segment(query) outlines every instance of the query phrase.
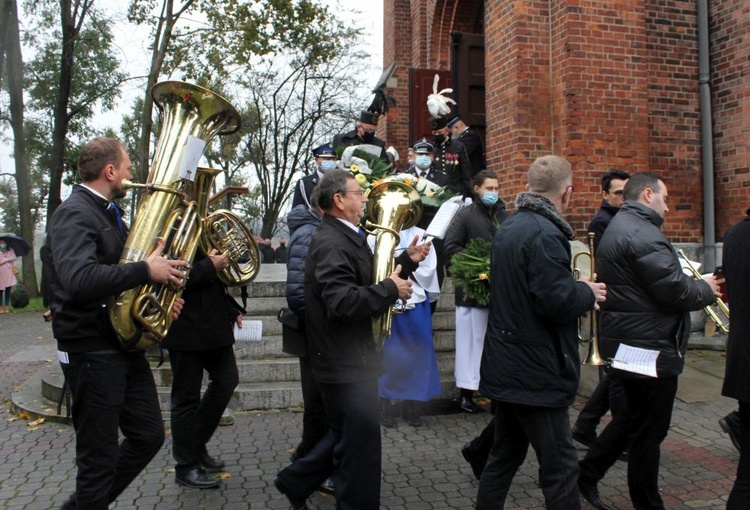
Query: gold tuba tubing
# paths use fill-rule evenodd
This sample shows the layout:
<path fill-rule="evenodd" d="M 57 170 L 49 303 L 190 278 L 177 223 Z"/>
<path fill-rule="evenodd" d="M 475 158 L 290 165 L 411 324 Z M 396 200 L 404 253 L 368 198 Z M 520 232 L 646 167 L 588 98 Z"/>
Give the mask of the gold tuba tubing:
<path fill-rule="evenodd" d="M 186 82 L 168 81 L 155 84 L 151 92 L 155 103 L 162 111 L 162 122 L 153 162 L 146 184 L 123 183 L 128 188 L 142 188 L 144 192 L 120 260 L 121 265 L 145 260 L 160 238 L 165 240 L 164 257 L 192 261 L 200 239 L 202 212 L 195 200 L 188 200 L 194 194 L 196 173 L 193 165 L 216 134 L 231 134 L 240 128 L 240 115 L 227 100 L 207 89 Z M 167 284 L 146 284 L 119 294 L 109 312 L 111 323 L 124 347 L 144 348 L 165 336 L 172 322 L 172 307 L 183 288 Z"/>
<path fill-rule="evenodd" d="M 365 224 L 368 232 L 376 236 L 373 263 L 373 282 L 380 282 L 386 279 L 394 270 L 394 252 L 399 243 L 401 230 L 412 227 L 418 223 L 422 215 L 422 203 L 418 192 L 410 186 L 404 183 L 391 181 L 382 183 L 370 189 L 367 196 L 366 212 L 369 219 Z M 394 307 L 389 307 L 385 313 L 373 318 L 373 334 L 377 345 L 382 346 L 384 340 L 390 336 Z"/>
<path fill-rule="evenodd" d="M 583 343 L 588 343 L 589 347 L 588 354 L 581 364 L 585 365 L 602 366 L 610 364 L 600 356 L 598 337 L 597 311 L 592 309 L 589 313 L 589 334 L 588 338 L 584 338 L 582 333 L 584 324 L 583 316 L 578 319 L 578 334 L 579 340 Z M 595 276 L 594 233 L 589 232 L 587 236 L 589 251 L 577 253 L 573 259 L 574 273 L 578 279 L 581 272 L 578 266 L 578 258 L 582 256 L 589 256 L 590 276 L 592 283 Z"/>
<path fill-rule="evenodd" d="M 722 315 L 726 318 L 726 323 L 721 317 L 710 305 L 705 307 L 704 306 L 704 311 L 709 319 L 713 322 L 720 331 L 725 334 L 729 334 L 730 320 L 730 313 L 729 308 L 725 302 L 720 297 L 716 297 L 714 304 Z M 683 259 L 696 280 L 701 280 L 702 276 L 692 263 L 688 258 L 682 249 L 676 251 L 679 258 Z"/>

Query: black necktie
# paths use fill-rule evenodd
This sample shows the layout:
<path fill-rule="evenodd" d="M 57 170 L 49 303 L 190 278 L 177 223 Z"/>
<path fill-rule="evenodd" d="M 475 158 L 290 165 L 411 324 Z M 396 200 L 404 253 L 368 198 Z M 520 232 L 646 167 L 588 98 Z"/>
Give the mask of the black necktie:
<path fill-rule="evenodd" d="M 123 233 L 123 224 L 121 216 L 120 210 L 114 203 L 110 203 L 107 209 L 108 212 L 116 218 L 117 225 L 121 233 Z"/>

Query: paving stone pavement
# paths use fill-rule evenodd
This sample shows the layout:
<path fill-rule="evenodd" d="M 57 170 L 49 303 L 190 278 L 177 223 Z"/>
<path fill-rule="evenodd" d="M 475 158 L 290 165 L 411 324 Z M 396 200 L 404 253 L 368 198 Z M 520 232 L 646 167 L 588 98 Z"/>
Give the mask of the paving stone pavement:
<path fill-rule="evenodd" d="M 53 423 L 34 425 L 10 412 L 10 396 L 13 388 L 46 364 L 55 362 L 55 348 L 49 325 L 43 322 L 39 314 L 16 313 L 0 317 L 0 469 L 0 508 L 18 510 L 58 508 L 74 487 L 74 434 L 70 426 Z M 300 440 L 301 414 L 294 411 L 237 413 L 234 425 L 219 428 L 209 450 L 227 462 L 227 476 L 218 490 L 201 491 L 183 488 L 173 482 L 170 435 L 160 453 L 111 508 L 118 509 L 285 509 L 290 507 L 271 484 L 276 472 L 288 463 L 289 451 Z M 712 377 L 716 396 L 707 401 L 691 401 L 699 389 L 681 388 L 683 399 L 676 401 L 672 427 L 663 447 L 661 463 L 661 487 L 667 509 L 723 509 L 735 475 L 738 454 L 716 421 L 734 408 L 735 402 L 719 396 L 722 354 L 708 351 L 691 351 L 687 360 L 691 370 L 703 370 L 702 386 L 705 393 L 706 377 Z M 472 509 L 478 485 L 460 454 L 459 448 L 480 431 L 489 420 L 489 415 L 443 414 L 426 416 L 425 426 L 416 429 L 402 423 L 396 429 L 383 429 L 383 476 L 381 506 L 385 509 Z M 505 507 L 510 510 L 543 508 L 542 495 L 536 484 L 538 466 L 532 450 L 516 476 Z M 632 509 L 627 493 L 626 474 L 627 464 L 618 463 L 599 486 L 604 502 L 616 509 Z M 316 493 L 310 500 L 311 509 L 334 509 L 334 498 Z M 572 421 L 586 400 L 580 398 L 571 410 Z"/>

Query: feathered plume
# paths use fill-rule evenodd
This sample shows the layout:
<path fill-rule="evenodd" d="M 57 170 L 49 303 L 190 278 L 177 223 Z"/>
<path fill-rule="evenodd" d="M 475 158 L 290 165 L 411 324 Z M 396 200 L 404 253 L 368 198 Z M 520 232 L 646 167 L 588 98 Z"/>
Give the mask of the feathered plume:
<path fill-rule="evenodd" d="M 433 89 L 433 93 L 428 96 L 427 101 L 427 106 L 428 110 L 433 117 L 441 117 L 449 114 L 451 110 L 449 103 L 455 105 L 457 104 L 452 98 L 446 97 L 442 94 L 452 93 L 453 89 L 449 87 L 438 92 L 439 75 L 437 73 L 434 78 Z"/>

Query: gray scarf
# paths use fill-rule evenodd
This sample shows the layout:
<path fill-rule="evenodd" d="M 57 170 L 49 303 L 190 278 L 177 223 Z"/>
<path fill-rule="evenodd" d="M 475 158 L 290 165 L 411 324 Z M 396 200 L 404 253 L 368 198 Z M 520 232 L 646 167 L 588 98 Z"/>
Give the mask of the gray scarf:
<path fill-rule="evenodd" d="M 531 192 L 523 192 L 518 194 L 515 202 L 516 210 L 526 209 L 531 211 L 544 217 L 550 221 L 560 230 L 565 234 L 568 239 L 573 240 L 574 236 L 573 230 L 567 222 L 561 217 L 560 213 L 549 199 L 539 194 Z"/>

